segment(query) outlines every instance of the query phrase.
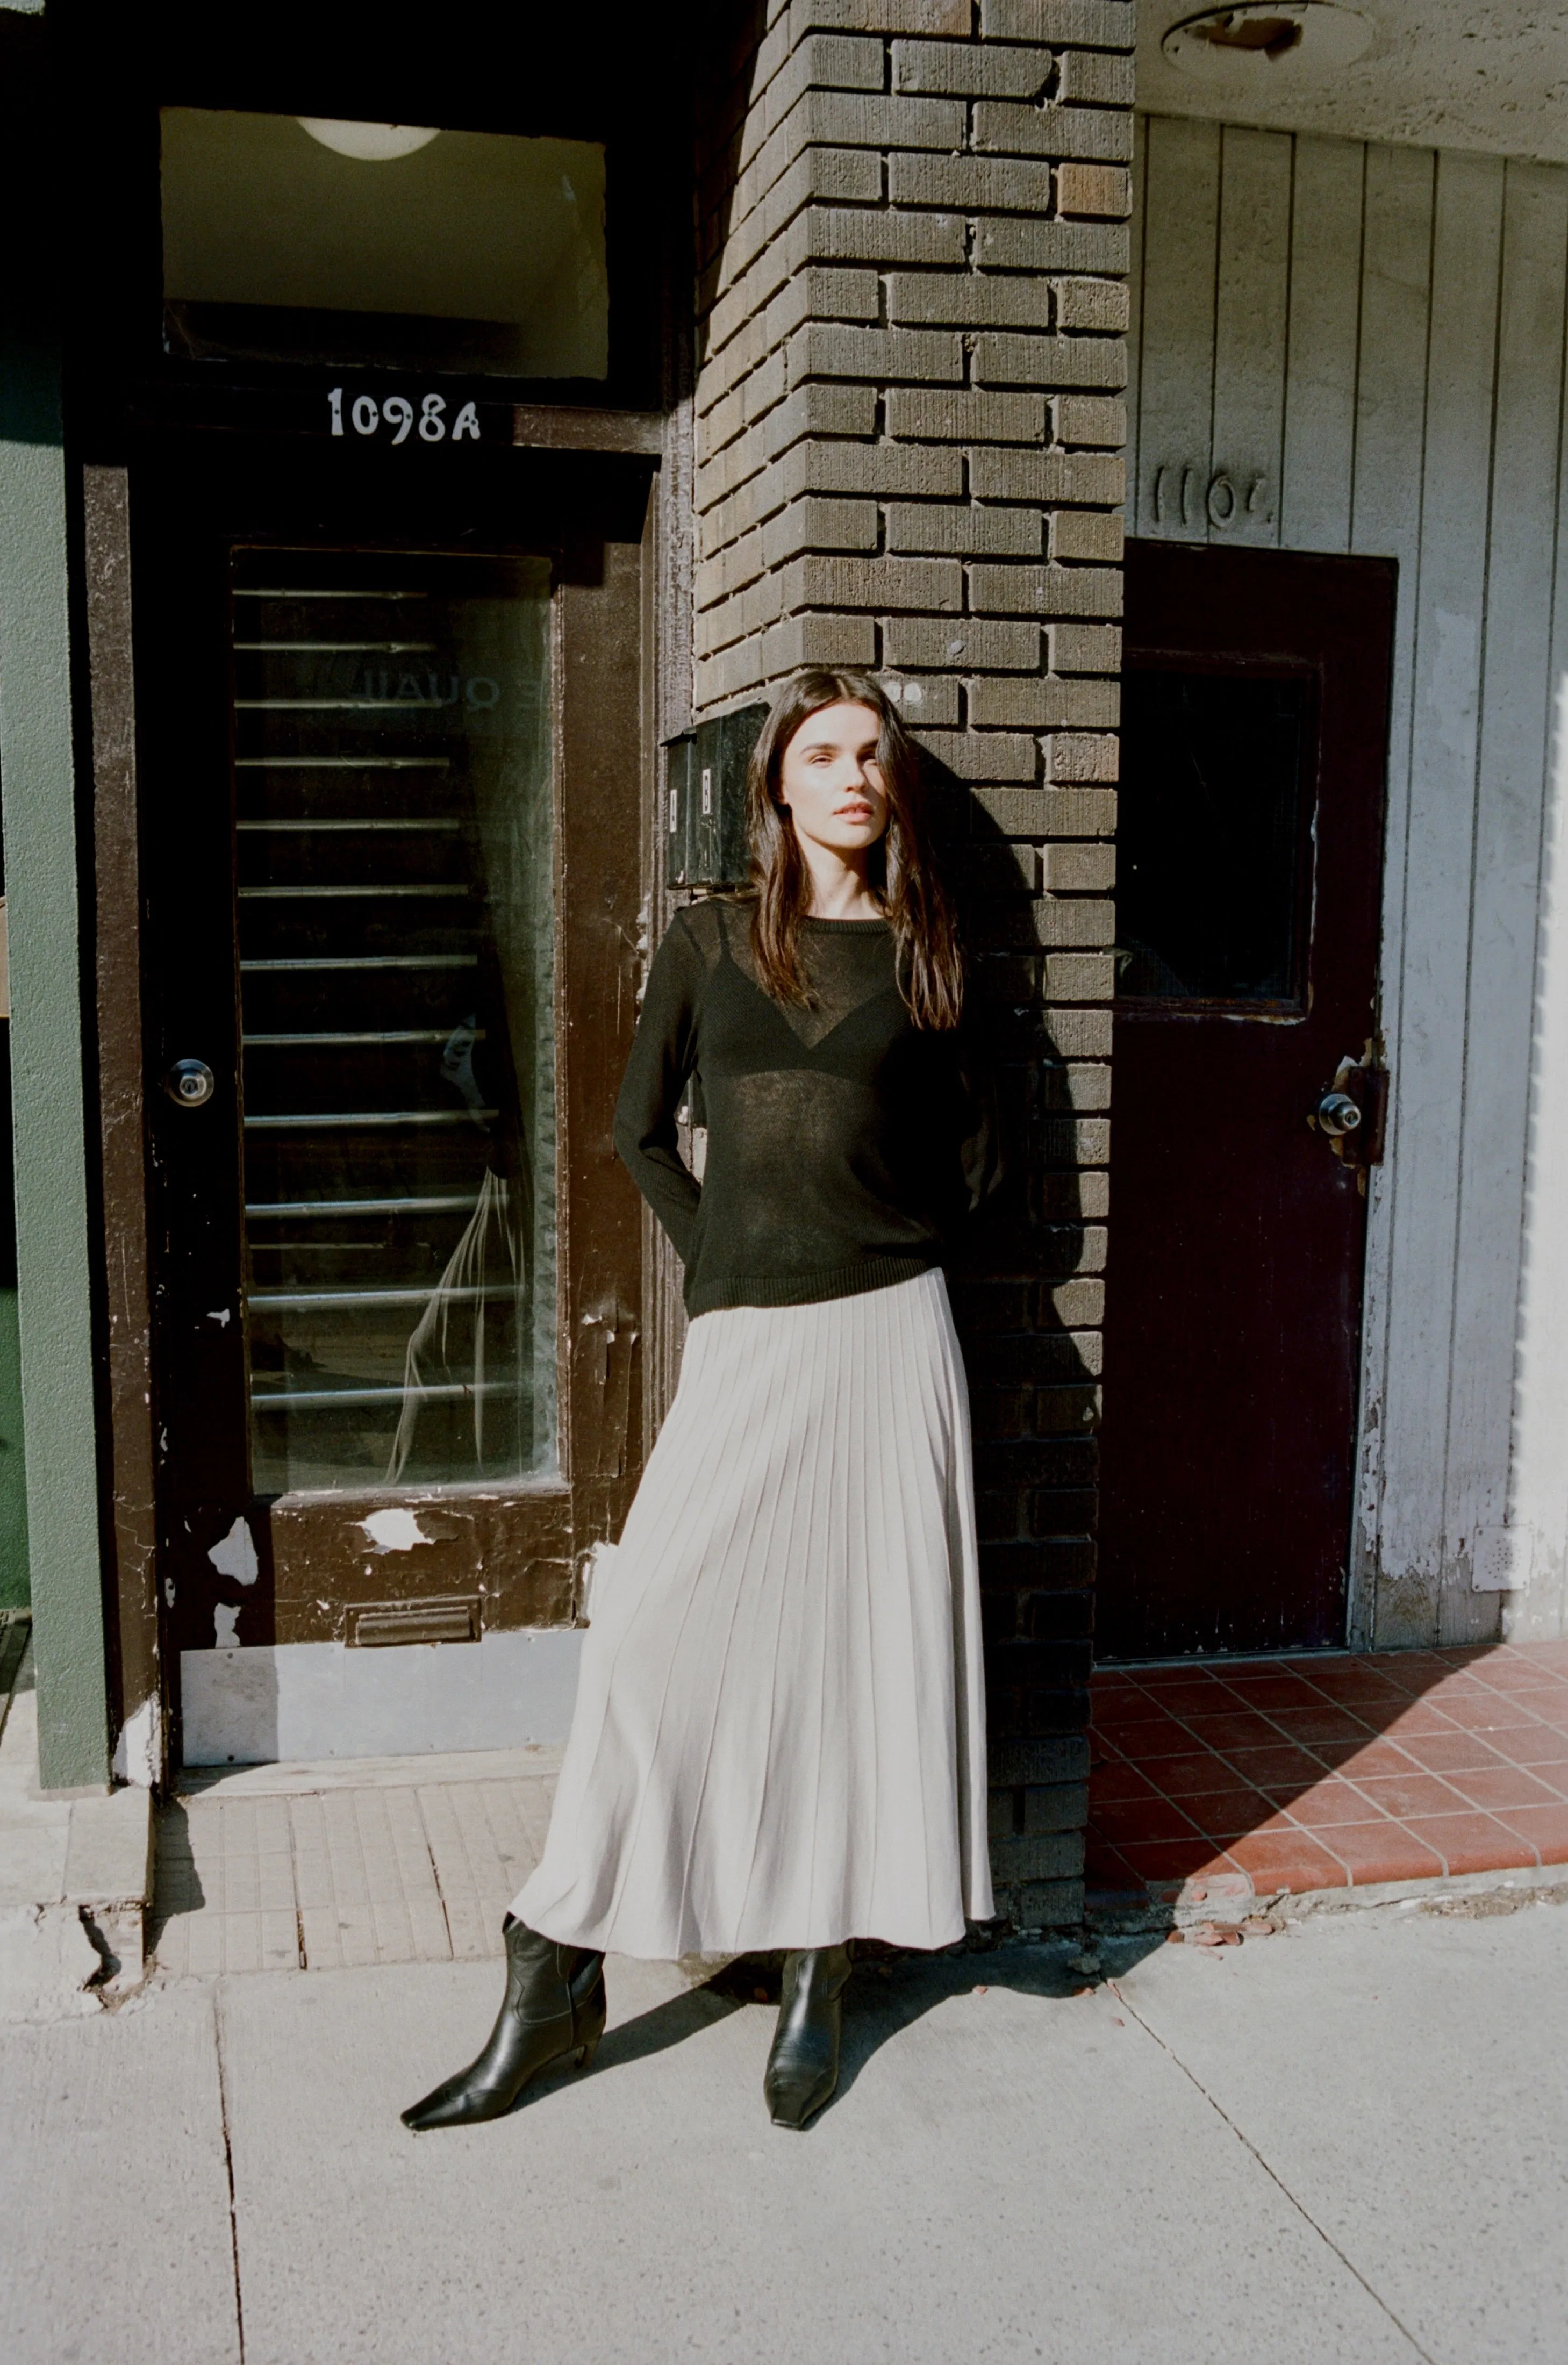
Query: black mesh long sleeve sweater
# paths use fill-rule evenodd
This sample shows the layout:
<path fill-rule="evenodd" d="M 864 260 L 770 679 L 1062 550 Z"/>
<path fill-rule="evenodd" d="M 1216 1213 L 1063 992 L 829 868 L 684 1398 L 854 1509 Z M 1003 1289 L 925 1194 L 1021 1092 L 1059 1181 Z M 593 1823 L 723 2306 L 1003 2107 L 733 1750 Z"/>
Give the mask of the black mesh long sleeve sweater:
<path fill-rule="evenodd" d="M 771 1000 L 754 975 L 746 903 L 711 900 L 678 913 L 655 955 L 615 1116 L 615 1147 L 684 1261 L 689 1314 L 737 1306 L 773 1306 L 817 1302 L 896 1283 L 940 1262 L 958 1226 L 988 1193 L 995 1173 L 995 1132 L 987 1094 L 972 1076 L 964 1030 L 918 1030 L 897 987 L 892 931 L 885 922 L 804 921 L 801 950 L 814 1001 L 801 1008 Z M 709 1138 L 700 1186 L 678 1155 L 677 1110 L 694 1078 Z"/>

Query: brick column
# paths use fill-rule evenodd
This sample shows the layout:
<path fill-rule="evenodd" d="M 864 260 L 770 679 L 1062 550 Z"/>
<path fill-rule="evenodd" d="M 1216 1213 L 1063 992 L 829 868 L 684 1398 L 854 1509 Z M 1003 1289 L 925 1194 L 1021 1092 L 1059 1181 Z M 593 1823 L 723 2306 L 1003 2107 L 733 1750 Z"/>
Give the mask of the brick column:
<path fill-rule="evenodd" d="M 734 37 L 705 108 L 699 190 L 700 308 L 697 388 L 695 702 L 700 713 L 756 697 L 802 662 L 876 668 L 944 775 L 968 841 L 959 858 L 978 993 L 1000 1059 L 1016 1151 L 1013 1211 L 956 1287 L 976 1418 L 991 1740 L 993 1866 L 1001 1907 L 1025 1928 L 1080 1918 L 1108 1130 L 1113 853 L 1121 593 L 1125 351 L 1134 18 L 1129 0 L 773 0 Z"/>

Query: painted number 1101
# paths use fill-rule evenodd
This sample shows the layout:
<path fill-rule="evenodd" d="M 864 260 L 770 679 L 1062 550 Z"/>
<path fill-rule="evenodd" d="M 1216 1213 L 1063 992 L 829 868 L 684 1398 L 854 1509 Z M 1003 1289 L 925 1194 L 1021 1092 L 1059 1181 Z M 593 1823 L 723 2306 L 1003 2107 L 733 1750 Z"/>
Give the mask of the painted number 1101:
<path fill-rule="evenodd" d="M 471 400 L 464 404 L 448 425 L 446 398 L 433 391 L 423 395 L 417 413 L 412 400 L 401 395 L 389 395 L 379 401 L 366 394 L 358 395 L 347 409 L 347 421 L 356 434 L 367 438 L 387 432 L 394 445 L 406 442 L 416 426 L 420 439 L 431 444 L 443 441 L 481 440 L 476 403 Z M 346 433 L 343 387 L 333 387 L 328 395 L 331 437 L 342 437 Z"/>

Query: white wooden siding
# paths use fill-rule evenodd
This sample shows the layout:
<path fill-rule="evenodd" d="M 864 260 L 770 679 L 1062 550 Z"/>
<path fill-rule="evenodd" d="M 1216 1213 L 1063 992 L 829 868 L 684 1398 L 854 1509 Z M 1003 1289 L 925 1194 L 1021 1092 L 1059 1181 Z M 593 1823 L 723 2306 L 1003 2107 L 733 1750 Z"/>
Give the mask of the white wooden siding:
<path fill-rule="evenodd" d="M 1129 529 L 1137 534 L 1392 556 L 1400 566 L 1389 776 L 1381 1008 L 1393 1084 L 1389 1152 L 1371 1194 L 1353 1636 L 1385 1645 L 1484 1638 L 1506 1622 L 1539 1633 L 1560 1623 L 1568 1518 L 1568 1359 L 1553 1343 L 1568 1327 L 1568 995 L 1537 945 L 1544 836 L 1559 836 L 1557 958 L 1568 964 L 1568 835 L 1547 792 L 1551 710 L 1568 652 L 1568 622 L 1560 601 L 1564 312 L 1568 281 L 1568 172 L 1481 155 L 1383 147 L 1156 117 L 1142 124 L 1137 152 Z M 1503 1597 L 1472 1589 L 1475 1534 L 1506 1523 L 1535 1530 L 1535 1591 Z M 1536 1097 L 1529 1278 L 1520 1316 L 1533 1063 Z M 1548 1024 L 1562 1004 L 1562 1044 Z"/>

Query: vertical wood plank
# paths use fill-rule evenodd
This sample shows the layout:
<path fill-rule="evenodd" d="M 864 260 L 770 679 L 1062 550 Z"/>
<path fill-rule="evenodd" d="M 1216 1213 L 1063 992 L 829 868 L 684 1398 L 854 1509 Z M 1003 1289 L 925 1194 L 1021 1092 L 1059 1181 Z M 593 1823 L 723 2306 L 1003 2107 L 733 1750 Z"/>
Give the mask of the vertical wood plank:
<path fill-rule="evenodd" d="M 1206 492 L 1210 469 L 1214 360 L 1215 277 L 1219 201 L 1221 132 L 1217 124 L 1153 117 L 1148 124 L 1144 242 L 1143 359 L 1140 416 L 1138 515 L 1143 534 L 1192 541 L 1207 539 Z"/>
<path fill-rule="evenodd" d="M 1430 151 L 1373 147 L 1366 152 L 1361 338 L 1356 392 L 1354 479 L 1352 488 L 1352 547 L 1372 554 L 1416 558 L 1420 529 L 1420 483 L 1437 158 Z"/>
<path fill-rule="evenodd" d="M 1223 134 L 1215 289 L 1212 477 L 1206 499 L 1213 539 L 1252 544 L 1278 542 L 1288 317 L 1293 141 L 1289 134 L 1226 126 Z"/>
<path fill-rule="evenodd" d="M 1440 1631 L 1458 1639 L 1493 1629 L 1498 1599 L 1472 1590 L 1473 1539 L 1477 1526 L 1502 1524 L 1507 1512 L 1540 848 L 1548 734 L 1557 465 L 1562 390 L 1565 266 L 1568 263 L 1568 177 L 1559 169 L 1511 163 L 1506 170 L 1497 367 L 1467 1009 L 1455 1306 Z"/>
<path fill-rule="evenodd" d="M 1503 1631 L 1509 1640 L 1548 1639 L 1568 1632 L 1568 1229 L 1562 1214 L 1568 1202 L 1568 451 L 1560 453 L 1551 650 L 1549 656 L 1551 728 L 1532 1023 L 1532 1073 L 1518 1328 L 1518 1385 L 1511 1443 L 1511 1519 L 1533 1538 L 1533 1564 L 1529 1586 L 1503 1598 Z"/>
<path fill-rule="evenodd" d="M 123 1760 L 125 1777 L 149 1788 L 162 1782 L 166 1769 L 166 1696 L 162 1676 L 156 1583 L 157 1526 L 148 1216 L 148 1139 L 143 1096 L 148 1051 L 143 1030 L 140 932 L 141 892 L 132 648 L 130 504 L 126 471 L 89 465 L 81 476 L 93 752 L 98 1112 L 106 1254 L 106 1361 L 109 1421 L 106 1457 L 112 1474 L 112 1534 L 118 1626 Z M 131 1735 L 145 1734 L 132 1760 Z"/>
<path fill-rule="evenodd" d="M 1145 131 L 1135 251 L 1137 531 L 1217 540 L 1192 491 L 1275 446 L 1282 544 L 1393 555 L 1402 567 L 1390 746 L 1383 1019 L 1395 1085 L 1388 1163 L 1372 1178 L 1352 1637 L 1386 1645 L 1492 1632 L 1496 1599 L 1471 1591 L 1469 1538 L 1508 1512 L 1510 1422 L 1519 1464 L 1511 1516 L 1542 1527 L 1543 1591 L 1507 1605 L 1525 1631 L 1548 1631 L 1568 1599 L 1568 1485 L 1558 1414 L 1568 1419 L 1568 1354 L 1550 1348 L 1568 1322 L 1568 1261 L 1547 1207 L 1553 1141 L 1568 1173 L 1568 923 L 1556 923 L 1532 989 L 1549 704 L 1558 673 L 1568 676 L 1568 616 L 1559 601 L 1556 656 L 1546 646 L 1557 553 L 1557 459 L 1568 226 L 1568 177 L 1552 168 L 1306 138 L 1295 142 L 1282 334 L 1279 331 L 1275 137 L 1155 119 Z M 1537 1073 L 1528 1274 L 1519 1282 L 1533 990 Z M 1164 517 L 1154 515 L 1155 476 L 1192 471 L 1185 520 L 1168 478 Z M 1568 813 L 1543 823 L 1560 866 L 1568 866 Z M 1528 1385 L 1513 1405 L 1516 1308 Z"/>
<path fill-rule="evenodd" d="M 1478 752 L 1479 693 L 1490 482 L 1488 422 L 1493 400 L 1504 168 L 1499 159 L 1447 152 L 1438 158 L 1431 277 L 1443 300 L 1429 341 L 1405 885 L 1399 1029 L 1394 1070 L 1398 1104 L 1394 1223 L 1389 1280 L 1389 1386 L 1386 1410 L 1381 1642 L 1437 1640 L 1443 1558 L 1442 1509 L 1452 1356 L 1467 965 Z"/>
<path fill-rule="evenodd" d="M 1358 355 L 1351 508 L 1351 548 L 1397 559 L 1400 570 L 1392 690 L 1385 834 L 1383 943 L 1380 999 L 1381 1029 L 1392 1055 L 1399 1045 L 1413 695 L 1435 158 L 1427 151 L 1372 147 L 1367 151 L 1364 185 L 1360 352 Z M 1357 1648 L 1401 1631 L 1406 1574 L 1391 1557 L 1396 1539 L 1383 1534 L 1384 1487 L 1400 1457 L 1387 1432 L 1392 1391 L 1390 1291 L 1399 1166 L 1400 1076 L 1394 1068 L 1387 1162 L 1372 1171 L 1363 1307 L 1361 1416 L 1358 1447 L 1357 1514 L 1350 1573 L 1350 1634 Z M 1416 1572 L 1410 1633 L 1421 1631 L 1423 1577 Z"/>
<path fill-rule="evenodd" d="M 1138 463 L 1142 369 L 1144 230 L 1147 200 L 1148 118 L 1135 117 L 1133 175 L 1133 210 L 1130 226 L 1127 417 L 1127 532 L 1134 534 L 1142 532 Z"/>
<path fill-rule="evenodd" d="M 1280 538 L 1282 546 L 1297 550 L 1338 552 L 1350 549 L 1357 371 L 1361 322 L 1362 204 L 1367 153 L 1361 143 L 1298 136 L 1295 144 L 1292 227 L 1288 358 L 1282 447 Z"/>

